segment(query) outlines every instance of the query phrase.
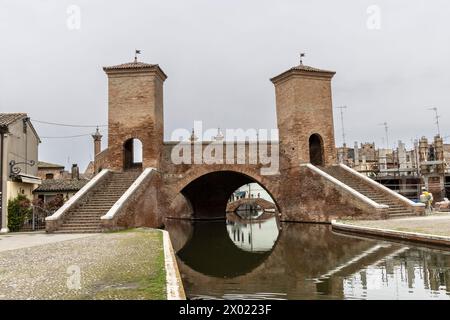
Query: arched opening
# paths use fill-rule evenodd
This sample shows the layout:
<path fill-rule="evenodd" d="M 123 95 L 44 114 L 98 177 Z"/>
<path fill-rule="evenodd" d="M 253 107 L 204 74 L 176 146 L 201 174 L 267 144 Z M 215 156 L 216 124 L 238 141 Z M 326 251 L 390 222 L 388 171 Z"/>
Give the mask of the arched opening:
<path fill-rule="evenodd" d="M 174 242 L 177 249 L 177 255 L 184 264 L 190 268 L 205 275 L 223 278 L 233 278 L 250 272 L 259 266 L 270 255 L 278 240 L 281 229 L 278 218 L 279 208 L 271 192 L 255 178 L 245 173 L 227 170 L 221 170 L 194 176 L 190 182 L 181 187 L 180 193 L 184 196 L 192 213 L 190 217 L 197 221 L 188 222 L 192 229 L 185 235 L 182 234 L 183 243 Z M 166 226 L 171 235 L 183 233 L 184 227 L 180 220 L 167 220 Z M 265 202 L 270 203 L 276 212 L 270 211 L 255 215 L 253 204 L 259 205 Z M 245 203 L 251 207 L 238 213 L 235 207 L 231 212 L 230 205 L 239 206 Z"/>
<path fill-rule="evenodd" d="M 276 201 L 267 189 L 250 176 L 239 172 L 229 171 L 216 171 L 201 176 L 192 181 L 180 191 L 191 205 L 194 219 L 224 219 L 230 202 L 241 200 L 248 200 L 254 202 L 257 200 L 262 202 L 263 199 L 257 199 L 258 193 L 260 198 L 263 193 L 268 195 L 272 202 L 274 207 L 279 211 Z M 243 195 L 246 192 L 246 197 L 239 198 L 239 195 Z M 240 189 L 246 190 L 248 192 L 240 191 Z"/>
<path fill-rule="evenodd" d="M 309 145 L 310 163 L 316 166 L 323 166 L 324 164 L 323 146 L 323 142 L 321 136 L 317 134 L 314 134 L 310 136 L 309 141 Z"/>
<path fill-rule="evenodd" d="M 129 139 L 124 143 L 123 148 L 124 162 L 123 166 L 124 170 L 127 170 L 137 168 L 142 168 L 142 144 L 140 140 L 135 138 L 131 138 L 133 139 Z"/>

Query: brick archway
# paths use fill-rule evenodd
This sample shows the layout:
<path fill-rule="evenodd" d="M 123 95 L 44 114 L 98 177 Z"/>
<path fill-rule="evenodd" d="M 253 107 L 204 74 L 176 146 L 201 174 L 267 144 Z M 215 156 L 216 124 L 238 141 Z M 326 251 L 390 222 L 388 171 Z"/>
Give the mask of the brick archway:
<path fill-rule="evenodd" d="M 309 137 L 309 149 L 310 163 L 314 165 L 321 166 L 325 165 L 324 158 L 324 153 L 323 140 L 322 138 L 319 134 L 315 133 Z"/>
<path fill-rule="evenodd" d="M 126 139 L 123 145 L 123 170 L 126 170 L 142 168 L 143 154 L 143 145 L 140 139 L 133 137 Z M 140 154 L 141 160 L 137 159 L 137 154 Z"/>
<path fill-rule="evenodd" d="M 229 168 L 224 168 L 213 170 L 204 170 L 196 168 L 184 176 L 181 180 L 176 183 L 175 190 L 176 195 L 182 194 L 193 210 L 194 218 L 202 219 L 223 218 L 225 217 L 228 200 L 233 191 L 242 186 L 249 183 L 257 183 L 264 189 L 265 189 L 272 198 L 279 212 L 281 212 L 276 188 L 269 183 L 262 181 L 261 177 L 250 170 L 232 170 Z"/>

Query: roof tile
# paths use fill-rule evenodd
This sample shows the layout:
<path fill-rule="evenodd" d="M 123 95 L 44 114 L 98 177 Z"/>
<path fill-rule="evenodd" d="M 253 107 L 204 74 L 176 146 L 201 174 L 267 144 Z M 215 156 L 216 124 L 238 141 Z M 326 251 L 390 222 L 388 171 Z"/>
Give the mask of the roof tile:
<path fill-rule="evenodd" d="M 43 180 L 41 185 L 36 189 L 32 192 L 39 192 L 62 191 L 76 191 L 80 190 L 83 186 L 87 184 L 89 180 L 85 179 L 67 179 L 69 180 L 63 179 L 46 179 L 48 180 Z"/>
<path fill-rule="evenodd" d="M 7 126 L 22 118 L 27 117 L 27 114 L 25 113 L 0 113 L 0 126 Z"/>

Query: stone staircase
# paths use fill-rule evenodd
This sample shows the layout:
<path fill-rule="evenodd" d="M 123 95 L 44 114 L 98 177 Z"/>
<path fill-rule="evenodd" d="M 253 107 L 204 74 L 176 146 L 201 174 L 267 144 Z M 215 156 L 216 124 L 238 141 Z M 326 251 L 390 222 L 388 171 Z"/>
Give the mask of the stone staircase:
<path fill-rule="evenodd" d="M 389 205 L 388 213 L 389 217 L 394 218 L 398 218 L 398 217 L 415 215 L 412 210 L 405 204 L 403 204 L 395 199 L 395 196 L 391 196 L 373 186 L 369 183 L 347 171 L 339 166 L 332 166 L 324 168 L 319 168 L 343 183 L 379 204 L 385 205 Z"/>
<path fill-rule="evenodd" d="M 54 233 L 89 233 L 102 232 L 100 217 L 106 214 L 115 203 L 131 185 L 134 182 L 141 172 L 137 169 L 132 171 L 120 172 L 113 172 L 108 180 L 95 188 L 85 201 L 75 208 L 74 209 L 70 209 L 62 224 Z"/>

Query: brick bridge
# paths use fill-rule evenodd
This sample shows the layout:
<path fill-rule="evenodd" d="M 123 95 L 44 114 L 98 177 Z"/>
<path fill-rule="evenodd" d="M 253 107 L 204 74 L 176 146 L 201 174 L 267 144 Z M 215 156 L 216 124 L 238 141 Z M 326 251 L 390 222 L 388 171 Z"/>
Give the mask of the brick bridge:
<path fill-rule="evenodd" d="M 73 198 L 51 217 L 47 218 L 47 230 L 62 232 L 90 232 L 136 226 L 148 226 L 155 227 L 163 225 L 166 218 L 201 219 L 224 218 L 227 202 L 232 192 L 244 184 L 255 182 L 262 186 L 272 197 L 283 221 L 306 221 L 329 222 L 333 219 L 347 217 L 358 219 L 379 219 L 394 215 L 422 214 L 423 208 L 346 167 L 336 165 L 336 158 L 332 105 L 331 81 L 335 72 L 313 68 L 300 64 L 272 78 L 275 90 L 278 136 L 278 141 L 244 140 L 227 141 L 217 140 L 210 142 L 186 138 L 182 141 L 164 141 L 163 94 L 163 84 L 167 77 L 159 66 L 135 61 L 115 66 L 103 68 L 108 77 L 108 148 L 101 151 L 101 136 L 98 132 L 94 135 L 95 161 L 94 165 L 97 175 Z M 142 143 L 142 163 L 136 163 L 133 150 L 139 146 L 136 141 Z M 174 161 L 174 157 L 184 159 L 180 162 Z"/>
<path fill-rule="evenodd" d="M 226 208 L 226 212 L 234 212 L 240 208 L 244 208 L 244 209 L 248 208 L 252 208 L 253 209 L 258 207 L 263 210 L 272 210 L 272 211 L 277 209 L 275 205 L 271 202 L 261 198 L 243 198 L 228 203 Z"/>

